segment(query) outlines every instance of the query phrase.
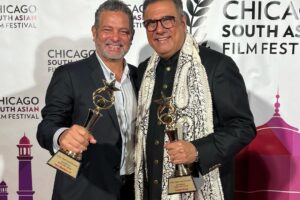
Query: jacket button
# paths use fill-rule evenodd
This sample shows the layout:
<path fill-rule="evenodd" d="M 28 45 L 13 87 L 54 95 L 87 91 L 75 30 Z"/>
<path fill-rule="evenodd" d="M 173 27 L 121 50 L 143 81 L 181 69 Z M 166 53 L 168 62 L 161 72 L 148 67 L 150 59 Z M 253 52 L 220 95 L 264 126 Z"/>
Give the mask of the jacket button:
<path fill-rule="evenodd" d="M 158 180 L 154 180 L 153 182 L 156 186 L 158 184 Z"/>
<path fill-rule="evenodd" d="M 157 164 L 160 162 L 158 160 L 154 160 L 154 164 L 158 165 Z"/>
<path fill-rule="evenodd" d="M 155 145 L 159 145 L 160 142 L 157 140 L 155 140 Z"/>

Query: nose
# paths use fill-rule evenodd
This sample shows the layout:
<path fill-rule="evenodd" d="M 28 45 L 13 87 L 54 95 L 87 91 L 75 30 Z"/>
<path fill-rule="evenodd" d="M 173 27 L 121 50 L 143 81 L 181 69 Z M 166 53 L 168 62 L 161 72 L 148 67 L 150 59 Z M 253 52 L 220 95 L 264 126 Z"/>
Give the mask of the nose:
<path fill-rule="evenodd" d="M 159 33 L 162 32 L 166 31 L 165 30 L 165 28 L 163 26 L 161 21 L 158 21 L 157 26 L 155 31 Z"/>
<path fill-rule="evenodd" d="M 118 31 L 114 31 L 114 33 L 113 31 L 111 37 L 113 41 L 118 41 L 119 39 L 119 32 Z"/>

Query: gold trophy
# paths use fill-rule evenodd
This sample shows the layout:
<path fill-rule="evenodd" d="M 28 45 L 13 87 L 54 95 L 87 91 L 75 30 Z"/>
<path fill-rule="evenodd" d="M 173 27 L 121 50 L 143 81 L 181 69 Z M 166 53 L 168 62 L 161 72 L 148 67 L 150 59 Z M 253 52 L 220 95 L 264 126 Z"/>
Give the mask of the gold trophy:
<path fill-rule="evenodd" d="M 115 87 L 115 79 L 111 83 L 107 83 L 105 79 L 104 81 L 103 79 L 104 87 L 99 88 L 93 92 L 92 96 L 95 107 L 94 109 L 90 109 L 84 126 L 89 132 L 96 122 L 101 116 L 101 110 L 106 110 L 112 107 L 115 99 L 114 95 L 114 91 L 120 90 Z M 55 154 L 47 163 L 48 164 L 58 170 L 76 179 L 81 163 L 82 157 L 82 153 L 77 153 L 67 150 L 63 149 L 59 149 Z"/>
<path fill-rule="evenodd" d="M 154 101 L 159 104 L 158 110 L 157 111 L 157 115 L 158 119 L 161 123 L 165 125 L 165 131 L 164 131 L 168 136 L 170 142 L 173 142 L 178 140 L 178 136 L 175 119 L 176 120 L 175 114 L 176 110 L 176 109 L 174 105 L 172 103 L 172 97 L 166 97 L 162 93 L 162 98 Z M 190 169 L 185 167 L 184 164 L 175 164 L 175 172 L 173 176 L 169 177 L 168 182 L 168 194 L 175 194 L 180 193 L 195 192 L 196 188 Z"/>

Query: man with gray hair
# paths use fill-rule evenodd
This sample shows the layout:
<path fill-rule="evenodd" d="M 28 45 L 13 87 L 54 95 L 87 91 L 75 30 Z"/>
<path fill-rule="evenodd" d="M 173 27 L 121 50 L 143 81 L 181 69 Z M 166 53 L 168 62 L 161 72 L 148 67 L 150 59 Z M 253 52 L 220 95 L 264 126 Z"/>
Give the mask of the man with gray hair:
<path fill-rule="evenodd" d="M 138 68 L 138 83 L 141 82 L 138 98 L 137 133 L 135 183 L 136 200 L 232 200 L 234 181 L 233 167 L 235 155 L 255 137 L 255 127 L 252 114 L 250 110 L 244 81 L 234 61 L 229 57 L 210 49 L 198 45 L 194 38 L 187 32 L 186 21 L 181 0 L 145 0 L 143 6 L 144 23 L 149 44 L 155 51 L 150 58 L 140 64 Z M 203 180 L 195 182 L 197 187 L 191 187 L 193 179 L 189 176 L 174 179 L 175 165 L 186 166 L 192 173 L 194 180 Z M 181 127 L 183 138 L 176 141 L 170 141 L 165 132 L 171 133 L 177 127 Z M 169 111 L 163 111 L 166 107 Z M 186 181 L 186 177 L 191 181 Z"/>
<path fill-rule="evenodd" d="M 133 14 L 126 4 L 118 0 L 106 0 L 98 9 L 95 14 L 95 22 L 92 28 L 93 39 L 97 51 L 89 57 L 85 59 L 58 67 L 55 71 L 47 90 L 46 99 L 46 104 L 42 111 L 43 119 L 38 126 L 37 137 L 39 144 L 53 154 L 61 149 L 76 153 L 82 153 L 82 162 L 76 179 L 57 170 L 54 186 L 52 200 L 134 200 L 133 176 L 134 170 L 134 138 L 136 114 L 136 88 L 134 83 L 136 75 L 136 68 L 125 61 L 124 57 L 130 48 L 134 36 L 133 21 Z M 105 85 L 104 81 L 111 82 L 116 79 L 115 86 L 119 91 L 114 91 L 115 105 L 108 110 L 101 111 L 101 117 L 89 131 L 83 127 L 90 107 L 94 108 L 92 93 Z"/>

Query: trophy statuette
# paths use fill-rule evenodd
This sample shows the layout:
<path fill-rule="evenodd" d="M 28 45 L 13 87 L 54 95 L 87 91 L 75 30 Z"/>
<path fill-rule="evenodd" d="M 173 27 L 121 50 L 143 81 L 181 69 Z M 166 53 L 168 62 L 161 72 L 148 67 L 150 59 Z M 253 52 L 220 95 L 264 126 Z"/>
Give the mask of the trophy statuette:
<path fill-rule="evenodd" d="M 104 86 L 99 88 L 93 92 L 92 97 L 95 108 L 93 109 L 90 108 L 88 114 L 87 118 L 83 126 L 89 131 L 93 128 L 94 125 L 101 116 L 101 110 L 106 110 L 112 107 L 115 101 L 114 92 L 120 90 L 115 87 L 115 79 L 111 83 L 107 83 L 106 80 L 103 80 Z M 78 174 L 79 169 L 81 165 L 82 153 L 77 153 L 64 149 L 60 149 L 49 159 L 50 160 L 46 163 L 58 170 L 74 178 L 76 178 Z"/>
<path fill-rule="evenodd" d="M 178 135 L 175 121 L 176 117 L 175 116 L 176 108 L 172 103 L 172 98 L 170 97 L 166 97 L 162 93 L 162 98 L 154 101 L 159 104 L 159 106 L 157 110 L 157 115 L 158 119 L 161 123 L 165 125 L 165 131 L 164 131 L 167 135 L 169 139 L 170 143 L 178 140 Z M 182 164 L 175 164 L 175 172 L 173 176 L 169 177 L 168 182 L 168 194 L 176 194 L 181 193 L 194 192 L 196 191 L 196 187 L 192 176 L 191 175 L 191 171 Z"/>

